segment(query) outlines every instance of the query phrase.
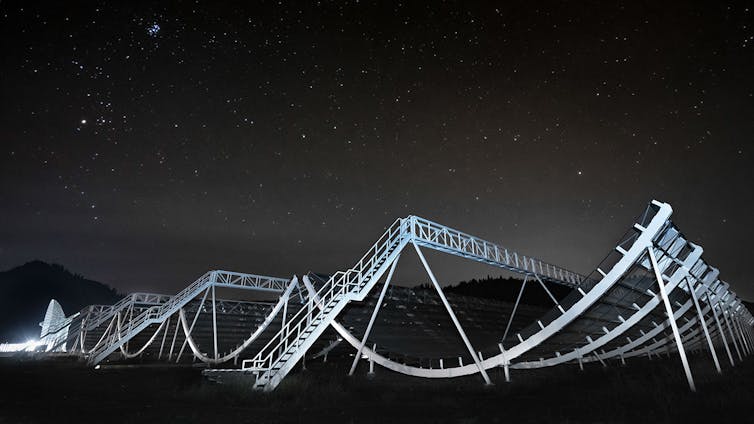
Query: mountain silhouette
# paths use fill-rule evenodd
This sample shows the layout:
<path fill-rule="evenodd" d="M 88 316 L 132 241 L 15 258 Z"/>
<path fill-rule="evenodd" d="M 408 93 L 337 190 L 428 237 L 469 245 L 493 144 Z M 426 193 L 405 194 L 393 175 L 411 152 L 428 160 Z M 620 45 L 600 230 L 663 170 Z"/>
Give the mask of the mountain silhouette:
<path fill-rule="evenodd" d="M 55 299 L 60 303 L 66 315 L 70 316 L 89 304 L 112 304 L 123 296 L 105 284 L 86 279 L 80 275 L 74 274 L 58 264 L 50 264 L 40 261 L 32 261 L 20 266 L 0 273 L 0 342 L 21 342 L 40 337 L 40 325 L 50 300 Z"/>
<path fill-rule="evenodd" d="M 455 285 L 448 286 L 443 289 L 444 292 L 510 302 L 516 302 L 523 280 L 515 277 L 494 277 L 488 276 L 485 278 L 462 281 Z M 537 280 L 529 278 L 525 290 L 521 299 L 521 303 L 534 306 L 553 307 L 554 303 L 550 297 Z M 559 300 L 567 296 L 573 289 L 560 284 L 549 282 L 544 282 L 553 296 Z M 418 287 L 430 289 L 429 284 L 424 284 Z"/>

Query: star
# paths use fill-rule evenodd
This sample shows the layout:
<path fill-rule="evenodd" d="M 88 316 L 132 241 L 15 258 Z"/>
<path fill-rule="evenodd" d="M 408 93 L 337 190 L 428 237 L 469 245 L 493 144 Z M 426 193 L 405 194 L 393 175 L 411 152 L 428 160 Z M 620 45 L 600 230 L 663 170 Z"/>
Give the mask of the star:
<path fill-rule="evenodd" d="M 147 31 L 148 35 L 152 37 L 156 37 L 159 33 L 161 29 L 160 25 L 156 23 L 154 23 L 147 27 Z"/>

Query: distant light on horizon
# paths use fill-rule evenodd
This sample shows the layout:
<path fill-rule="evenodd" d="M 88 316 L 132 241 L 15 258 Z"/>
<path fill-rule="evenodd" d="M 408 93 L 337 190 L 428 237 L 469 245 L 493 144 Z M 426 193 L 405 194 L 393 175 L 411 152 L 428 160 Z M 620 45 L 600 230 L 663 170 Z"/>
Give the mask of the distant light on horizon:
<path fill-rule="evenodd" d="M 23 343 L 4 343 L 0 344 L 0 352 L 21 352 L 25 351 L 30 352 L 34 351 L 38 347 L 46 344 L 45 342 L 37 340 L 29 340 Z"/>

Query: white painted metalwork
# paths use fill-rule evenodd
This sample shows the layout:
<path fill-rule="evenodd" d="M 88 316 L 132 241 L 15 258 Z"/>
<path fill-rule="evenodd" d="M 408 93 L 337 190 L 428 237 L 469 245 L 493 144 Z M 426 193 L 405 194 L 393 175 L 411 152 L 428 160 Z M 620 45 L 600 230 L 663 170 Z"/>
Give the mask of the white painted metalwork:
<path fill-rule="evenodd" d="M 280 332 L 252 359 L 243 361 L 242 370 L 256 374 L 256 387 L 272 391 L 329 324 L 358 351 L 351 372 L 363 353 L 370 361 L 395 371 L 415 376 L 433 378 L 447 378 L 479 372 L 484 378 L 486 369 L 497 366 L 508 368 L 526 368 L 546 366 L 576 360 L 582 365 L 589 353 L 602 363 L 605 358 L 618 357 L 624 363 L 637 347 L 653 339 L 668 325 L 674 329 L 676 344 L 693 391 L 693 382 L 683 350 L 683 340 L 674 321 L 681 317 L 688 321 L 682 328 L 687 329 L 699 321 L 706 338 L 715 363 L 719 367 L 703 313 L 711 310 L 718 326 L 717 336 L 723 337 L 717 314 L 712 306 L 701 308 L 698 296 L 705 294 L 709 304 L 711 292 L 726 299 L 736 297 L 725 287 L 720 293 L 711 291 L 712 287 L 721 287 L 716 271 L 701 260 L 702 249 L 685 240 L 668 219 L 672 211 L 669 205 L 654 201 L 634 226 L 635 233 L 621 241 L 616 249 L 621 257 L 610 267 L 597 268 L 598 276 L 585 283 L 585 277 L 538 260 L 522 256 L 489 242 L 414 216 L 397 220 L 353 268 L 335 274 L 317 292 L 310 295 L 307 305 L 291 318 Z M 334 319 L 348 302 L 362 300 L 388 268 L 393 269 L 398 255 L 409 242 L 414 245 L 436 289 L 440 287 L 417 246 L 422 246 L 507 269 L 539 280 L 555 303 L 560 315 L 545 323 L 537 320 L 538 328 L 524 337 L 518 333 L 519 344 L 484 359 L 472 348 L 457 319 L 453 320 L 472 357 L 472 363 L 464 365 L 460 357 L 456 367 L 447 367 L 440 358 L 440 368 L 415 367 L 392 361 L 365 346 L 382 298 L 376 304 L 365 335 L 360 341 Z M 532 350 L 584 315 L 589 308 L 599 304 L 614 305 L 605 297 L 610 293 L 634 293 L 633 297 L 624 297 L 638 300 L 636 293 L 644 293 L 643 307 L 633 301 L 622 307 L 626 310 L 614 318 L 619 324 L 607 328 L 603 324 L 596 338 L 586 336 L 587 343 L 578 345 L 572 352 L 534 361 L 510 362 Z M 750 350 L 748 331 L 741 327 L 742 320 L 750 325 L 754 320 L 745 308 L 730 309 L 730 302 L 725 302 L 725 307 L 718 305 L 738 352 Z M 625 338 L 629 342 L 612 350 L 598 353 L 597 349 L 615 340 L 654 314 L 662 302 L 667 312 L 662 325 L 654 322 L 654 328 L 648 332 L 638 328 L 640 334 Z M 646 293 L 633 287 L 627 277 L 629 270 L 637 266 L 652 272 L 659 287 L 657 294 L 647 288 Z M 543 279 L 575 287 L 581 297 L 565 306 L 560 304 L 543 284 Z M 680 309 L 672 312 L 670 292 L 675 296 L 687 296 L 685 304 L 675 300 Z M 690 320 L 682 315 L 693 308 L 696 301 L 697 318 Z M 651 357 L 654 349 L 666 344 L 664 338 L 651 349 L 638 349 Z M 523 285 L 513 309 L 517 307 L 523 290 Z M 446 308 L 453 318 L 452 309 Z M 696 289 L 693 282 L 700 283 Z M 504 335 L 509 331 L 510 321 Z"/>
<path fill-rule="evenodd" d="M 689 367 L 688 362 L 680 335 L 676 323 L 675 319 L 671 319 L 674 315 L 665 287 L 662 276 L 651 245 L 647 250 L 657 281 L 670 324 L 676 341 L 678 350 L 691 391 L 695 392 L 696 390 L 693 378 Z"/>
<path fill-rule="evenodd" d="M 482 367 L 480 359 L 481 355 L 477 355 L 477 353 L 473 347 L 444 294 L 441 287 L 429 266 L 424 256 L 418 246 L 414 243 L 413 245 L 424 267 L 444 305 L 449 315 L 465 344 L 475 364 L 487 385 L 492 384 L 484 368 Z"/>
<path fill-rule="evenodd" d="M 733 349 L 740 360 L 752 353 L 752 329 L 754 318 L 724 281 L 719 280 L 719 271 L 702 260 L 702 248 L 688 241 L 670 220 L 671 206 L 654 200 L 596 271 L 586 277 L 414 215 L 396 220 L 352 268 L 335 273 L 316 290 L 305 275 L 302 290 L 297 281 L 222 271 L 210 271 L 175 296 L 135 293 L 110 306 L 92 306 L 64 324 L 48 325 L 43 331 L 57 345 L 72 346 L 88 355 L 90 363 L 96 364 L 119 348 L 125 358 L 138 356 L 159 337 L 159 359 L 167 349 L 167 360 L 172 360 L 180 326 L 185 337 L 177 361 L 187 345 L 195 358 L 212 365 L 234 361 L 280 316 L 280 328 L 250 359 L 243 360 L 240 370 L 210 370 L 207 374 L 238 372 L 254 375 L 254 387 L 272 391 L 330 326 L 340 335 L 315 356 L 324 357 L 343 339 L 357 349 L 349 374 L 353 374 L 361 358 L 368 358 L 370 374 L 375 364 L 415 377 L 446 378 L 479 373 L 487 384 L 491 381 L 486 371 L 494 367 L 503 367 L 506 381 L 510 381 L 510 369 L 535 368 L 566 363 L 600 362 L 605 366 L 611 358 L 625 364 L 625 358 L 678 352 L 691 389 L 695 389 L 685 350 L 708 349 L 718 372 L 722 372 L 715 347 L 722 344 L 733 366 Z M 397 362 L 378 352 L 369 338 L 403 249 L 411 243 L 470 355 L 465 357 L 438 357 L 421 359 L 418 366 Z M 525 278 L 498 346 L 494 351 L 475 350 L 419 247 L 436 250 L 521 274 Z M 215 297 L 215 287 L 243 288 L 282 293 L 260 326 L 230 352 L 222 355 L 219 350 L 218 313 L 246 313 L 242 302 L 229 303 Z M 537 279 L 556 307 L 526 328 L 513 331 L 515 337 L 507 338 L 528 279 Z M 387 275 L 363 335 L 357 338 L 336 320 L 348 303 L 363 301 L 383 276 Z M 210 354 L 203 353 L 192 335 L 199 313 L 208 309 L 212 313 Z M 154 324 L 154 331 L 141 348 L 129 353 L 128 342 Z M 559 283 L 575 289 L 567 298 L 557 300 L 544 281 Z M 85 347 L 87 331 L 100 330 L 109 322 L 99 340 L 90 350 Z M 201 296 L 198 310 L 189 326 L 184 306 Z M 295 291 L 301 302 L 301 308 L 289 314 L 288 304 Z M 167 344 L 173 314 L 175 326 L 169 350 Z"/>
<path fill-rule="evenodd" d="M 170 316 L 177 312 L 190 301 L 206 290 L 212 290 L 216 287 L 222 287 L 273 292 L 284 292 L 291 281 L 286 279 L 226 271 L 209 271 L 195 281 L 185 289 L 163 303 L 149 308 L 116 328 L 116 331 L 106 332 L 107 337 L 89 354 L 88 361 L 93 365 L 100 362 L 129 340 L 153 324 L 161 324 Z M 213 301 L 213 313 L 217 304 Z"/>
<path fill-rule="evenodd" d="M 298 288 L 298 282 L 297 277 L 294 277 L 273 308 L 264 321 L 250 336 L 234 349 L 225 355 L 219 356 L 216 354 L 214 358 L 208 357 L 201 352 L 191 335 L 192 330 L 198 316 L 198 310 L 191 327 L 189 328 L 186 321 L 184 309 L 180 308 L 179 313 L 180 325 L 182 326 L 186 340 L 192 351 L 195 357 L 203 362 L 211 364 L 219 364 L 224 363 L 238 357 L 238 355 L 250 346 L 270 325 L 280 312 L 280 311 L 286 307 L 294 290 Z M 213 308 L 213 314 L 215 313 Z"/>

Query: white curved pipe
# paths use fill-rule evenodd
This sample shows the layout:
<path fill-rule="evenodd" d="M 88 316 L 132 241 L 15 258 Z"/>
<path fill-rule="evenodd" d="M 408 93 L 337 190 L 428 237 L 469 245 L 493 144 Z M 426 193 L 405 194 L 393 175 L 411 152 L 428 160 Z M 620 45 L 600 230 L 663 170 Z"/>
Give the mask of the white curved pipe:
<path fill-rule="evenodd" d="M 155 339 L 157 335 L 163 328 L 166 322 L 167 321 L 163 321 L 156 330 L 147 342 L 137 352 L 133 353 L 127 352 L 124 346 L 124 343 L 120 343 L 119 346 L 120 349 L 125 358 L 130 359 L 135 357 L 141 354 L 146 348 L 150 346 Z M 117 313 L 117 329 L 118 339 L 121 340 L 121 326 L 120 313 Z"/>
<path fill-rule="evenodd" d="M 297 285 L 297 280 L 295 277 L 289 284 L 288 288 L 281 296 L 279 300 L 271 312 L 267 316 L 262 324 L 238 347 L 226 355 L 216 358 L 212 358 L 205 355 L 201 352 L 190 334 L 183 307 L 179 311 L 179 316 L 182 328 L 186 337 L 187 342 L 195 357 L 205 363 L 212 364 L 218 364 L 226 362 L 236 357 L 256 340 L 268 327 L 283 307 L 288 301 L 293 290 Z"/>
<path fill-rule="evenodd" d="M 480 361 L 484 370 L 503 365 L 506 362 L 518 357 L 529 351 L 555 334 L 579 316 L 596 302 L 620 279 L 645 251 L 647 246 L 651 246 L 655 237 L 662 229 L 665 223 L 672 213 L 672 208 L 667 204 L 657 204 L 660 208 L 647 227 L 623 256 L 603 278 L 600 282 L 596 285 L 568 310 L 532 336 L 505 352 Z M 437 369 L 430 369 L 411 366 L 395 362 L 377 353 L 365 346 L 362 351 L 372 360 L 385 368 L 408 375 L 426 378 L 449 378 L 463 376 L 478 373 L 479 369 L 475 363 L 451 368 Z M 334 319 L 331 325 L 342 337 L 356 348 L 360 345 L 360 341 Z M 323 307 L 306 276 L 303 282 L 319 308 Z"/>
<path fill-rule="evenodd" d="M 108 326 L 100 338 L 96 343 L 92 349 L 88 350 L 87 351 L 84 347 L 85 331 L 82 325 L 80 328 L 80 336 L 79 334 L 81 349 L 82 353 L 89 354 L 96 350 L 104 340 L 110 331 L 112 327 L 115 322 L 116 318 L 117 317 L 113 316 Z"/>

